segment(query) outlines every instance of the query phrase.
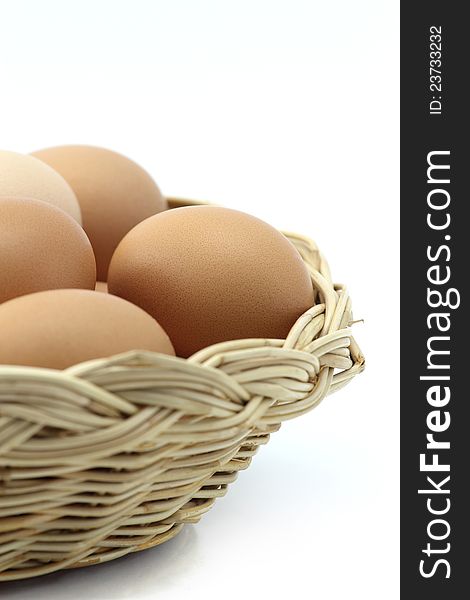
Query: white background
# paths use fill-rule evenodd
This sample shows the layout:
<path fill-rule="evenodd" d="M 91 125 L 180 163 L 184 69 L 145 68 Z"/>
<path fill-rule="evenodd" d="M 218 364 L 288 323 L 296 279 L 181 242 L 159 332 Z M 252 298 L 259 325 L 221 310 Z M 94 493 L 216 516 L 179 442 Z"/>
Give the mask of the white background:
<path fill-rule="evenodd" d="M 335 280 L 348 284 L 357 317 L 366 319 L 354 331 L 367 359 L 366 372 L 307 416 L 286 423 L 216 506 L 196 526 L 187 526 L 179 536 L 160 547 L 97 567 L 60 573 L 27 582 L 0 584 L 1 598 L 37 600 L 188 598 L 241 598 L 398 599 L 398 458 L 399 399 L 398 394 L 398 93 L 398 0 L 281 1 L 243 0 L 232 1 L 0 0 L 0 148 L 25 152 L 60 143 L 100 144 L 128 155 L 150 171 L 165 194 L 204 199 L 251 212 L 277 226 L 313 236 L 329 260 Z"/>

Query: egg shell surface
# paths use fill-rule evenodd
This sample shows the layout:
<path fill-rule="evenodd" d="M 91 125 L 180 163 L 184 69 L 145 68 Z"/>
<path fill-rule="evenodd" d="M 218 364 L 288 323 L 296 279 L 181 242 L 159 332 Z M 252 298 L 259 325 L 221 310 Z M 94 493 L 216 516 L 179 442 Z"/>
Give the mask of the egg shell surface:
<path fill-rule="evenodd" d="M 75 220 L 62 210 L 45 202 L 26 198 L 0 198 L 0 303 L 22 295 L 50 289 L 67 288 L 77 288 L 94 289 L 96 280 L 96 268 L 94 255 L 90 242 L 82 228 Z"/>
<path fill-rule="evenodd" d="M 80 224 L 82 220 L 80 208 L 76 197 L 71 187 L 59 173 L 43 162 L 32 156 L 13 152 L 0 150 L 0 197 L 25 197 L 43 201 L 59 208 L 66 212 Z"/>
<path fill-rule="evenodd" d="M 313 286 L 307 269 L 298 251 L 284 235 L 263 221 L 245 213 L 220 207 L 200 206 L 173 209 L 149 218 L 126 235 L 116 250 L 109 269 L 108 286 L 110 292 L 127 299 L 138 305 L 155 317 L 168 333 L 179 356 L 186 357 L 207 346 L 219 342 L 243 338 L 284 338 L 299 316 L 314 304 Z"/>
<path fill-rule="evenodd" d="M 68 145 L 48 148 L 34 152 L 33 156 L 45 162 L 63 176 L 73 189 L 80 205 L 84 228 L 91 241 L 95 253 L 97 265 L 97 276 L 100 281 L 106 281 L 108 268 L 113 252 L 123 237 L 136 225 L 143 220 L 167 208 L 167 203 L 153 179 L 143 168 L 128 158 L 116 152 L 100 147 L 76 145 Z"/>
<path fill-rule="evenodd" d="M 53 290 L 23 296 L 0 305 L 0 364 L 21 365 L 61 369 L 92 359 L 110 356 L 131 350 L 145 350 L 174 355 L 174 349 L 166 333 L 154 319 L 140 308 L 120 298 L 107 294 L 86 290 Z"/>

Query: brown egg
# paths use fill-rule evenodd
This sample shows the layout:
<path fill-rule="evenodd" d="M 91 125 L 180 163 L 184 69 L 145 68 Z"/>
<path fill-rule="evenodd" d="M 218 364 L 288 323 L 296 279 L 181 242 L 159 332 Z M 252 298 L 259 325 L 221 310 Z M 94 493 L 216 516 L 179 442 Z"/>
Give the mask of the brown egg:
<path fill-rule="evenodd" d="M 79 288 L 94 289 L 96 280 L 96 267 L 92 247 L 84 231 L 76 221 L 62 210 L 44 202 L 22 198 L 0 198 L 0 303 L 22 295 L 44 290 L 63 288 Z"/>
<path fill-rule="evenodd" d="M 96 256 L 98 280 L 106 281 L 108 268 L 113 252 L 125 234 L 141 221 L 167 208 L 166 202 L 156 184 L 147 172 L 128 158 L 112 151 L 97 147 L 72 145 L 43 149 L 32 154 L 48 164 L 62 175 L 74 190 L 81 208 L 84 228 L 90 239 Z"/>
<path fill-rule="evenodd" d="M 63 177 L 43 162 L 29 155 L 25 155 L 7 151 L 0 151 L 0 197 L 25 197 L 44 201 L 65 211 L 78 222 L 81 223 L 81 212 L 75 194 Z"/>
<path fill-rule="evenodd" d="M 88 290 L 53 290 L 20 297 L 0 305 L 0 364 L 22 365 L 61 369 L 95 358 L 106 357 L 133 349 L 147 350 L 174 355 L 173 347 L 166 333 L 154 319 L 140 308 L 120 298 L 110 295 Z"/>
<path fill-rule="evenodd" d="M 110 292 L 127 299 L 142 307 L 159 321 L 172 339 L 177 355 L 185 357 L 209 345 L 227 340 L 245 338 L 284 338 L 298 317 L 314 304 L 313 288 L 309 274 L 297 250 L 283 235 L 265 222 L 244 213 L 219 207 L 206 207 L 177 208 L 152 217 L 135 227 L 122 241 L 115 252 L 109 269 L 108 286 Z"/>

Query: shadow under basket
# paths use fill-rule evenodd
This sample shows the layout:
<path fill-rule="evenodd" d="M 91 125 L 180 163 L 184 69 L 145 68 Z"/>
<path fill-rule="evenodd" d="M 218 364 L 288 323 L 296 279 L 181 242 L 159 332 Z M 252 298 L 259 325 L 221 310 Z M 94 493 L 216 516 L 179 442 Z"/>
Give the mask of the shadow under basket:
<path fill-rule="evenodd" d="M 146 352 L 133 352 L 80 364 L 63 371 L 24 367 L 0 366 L 0 581 L 28 578 L 63 569 L 96 564 L 160 544 L 175 536 L 186 523 L 196 523 L 236 478 L 239 471 L 247 468 L 259 446 L 266 443 L 282 422 L 310 411 L 328 394 L 344 386 L 364 368 L 364 359 L 349 329 L 352 324 L 351 302 L 343 285 L 333 284 L 327 264 L 312 241 L 297 234 L 285 234 L 299 251 L 311 275 L 316 294 L 315 305 L 299 318 L 285 339 L 251 339 L 231 341 L 209 347 L 186 359 Z M 186 200 L 170 199 L 170 208 L 199 203 Z"/>

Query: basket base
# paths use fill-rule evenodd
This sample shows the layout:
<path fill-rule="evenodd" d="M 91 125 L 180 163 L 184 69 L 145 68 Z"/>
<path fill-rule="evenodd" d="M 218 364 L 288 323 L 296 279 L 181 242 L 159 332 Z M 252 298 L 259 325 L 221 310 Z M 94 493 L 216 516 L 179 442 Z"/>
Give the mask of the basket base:
<path fill-rule="evenodd" d="M 149 549 L 170 540 L 180 533 L 184 526 L 183 522 L 178 524 L 174 524 L 169 530 L 164 533 L 153 536 L 151 539 L 137 546 L 121 547 L 113 550 L 105 551 L 98 555 L 94 554 L 94 555 L 83 559 L 69 566 L 68 568 L 79 568 L 104 563 L 126 555 L 131 553 Z"/>

